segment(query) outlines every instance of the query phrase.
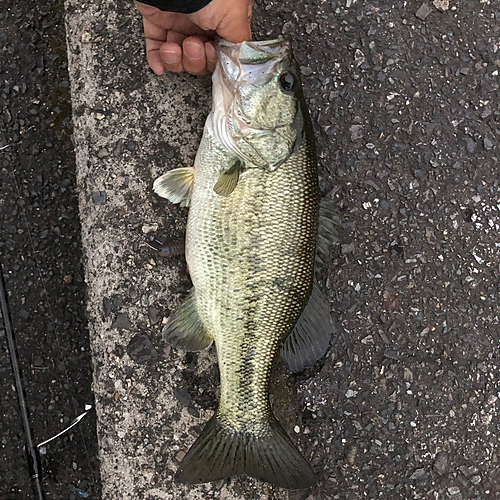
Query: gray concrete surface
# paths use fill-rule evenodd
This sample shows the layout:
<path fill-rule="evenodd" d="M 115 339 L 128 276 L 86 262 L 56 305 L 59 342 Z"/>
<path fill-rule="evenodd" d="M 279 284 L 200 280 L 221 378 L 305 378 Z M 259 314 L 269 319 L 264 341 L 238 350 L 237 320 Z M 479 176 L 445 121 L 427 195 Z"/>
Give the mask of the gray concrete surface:
<path fill-rule="evenodd" d="M 499 83 L 499 8 L 494 2 L 355 2 L 256 2 L 254 27 L 256 39 L 292 33 L 304 77 L 305 91 L 318 138 L 322 193 L 336 201 L 350 232 L 324 272 L 333 312 L 343 328 L 326 358 L 313 371 L 294 378 L 277 366 L 272 392 L 277 413 L 318 473 L 320 485 L 311 491 L 287 492 L 243 478 L 189 488 L 171 482 L 179 461 L 215 407 L 218 383 L 213 351 L 194 356 L 166 348 L 158 341 L 162 322 L 190 287 L 183 259 L 162 260 L 144 243 L 147 236 L 165 237 L 182 235 L 186 212 L 154 198 L 150 185 L 163 170 L 192 164 L 209 105 L 209 80 L 179 75 L 153 76 L 146 68 L 139 19 L 127 3 L 66 0 L 67 30 L 89 312 L 95 369 L 94 384 L 98 412 L 103 499 L 238 498 L 357 499 L 493 499 L 499 496 L 498 428 L 499 348 L 499 227 L 498 144 L 500 137 Z"/>

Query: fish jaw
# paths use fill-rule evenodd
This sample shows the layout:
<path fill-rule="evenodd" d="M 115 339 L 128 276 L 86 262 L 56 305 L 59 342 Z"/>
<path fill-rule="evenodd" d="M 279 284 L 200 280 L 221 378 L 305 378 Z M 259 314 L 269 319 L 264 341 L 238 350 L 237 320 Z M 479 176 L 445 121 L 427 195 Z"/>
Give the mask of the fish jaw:
<path fill-rule="evenodd" d="M 283 39 L 262 42 L 244 42 L 239 45 L 220 40 L 217 45 L 218 61 L 213 77 L 213 104 L 212 109 L 214 132 L 217 141 L 244 163 L 272 171 L 282 165 L 292 153 L 302 122 L 299 101 L 301 96 L 284 96 L 277 88 L 276 77 L 285 71 L 293 71 L 299 79 L 298 67 L 291 53 L 291 41 Z M 276 101 L 271 120 L 267 119 L 266 106 Z M 249 103 L 249 95 L 257 96 L 256 102 Z"/>
<path fill-rule="evenodd" d="M 265 84 L 272 76 L 276 71 L 276 66 L 291 55 L 291 44 L 289 40 L 283 38 L 269 41 L 257 42 L 244 42 L 240 44 L 235 44 L 222 40 L 217 43 L 216 49 L 220 63 L 219 65 L 221 82 L 228 88 L 235 87 L 238 81 L 245 80 L 251 80 L 254 86 L 259 86 Z"/>

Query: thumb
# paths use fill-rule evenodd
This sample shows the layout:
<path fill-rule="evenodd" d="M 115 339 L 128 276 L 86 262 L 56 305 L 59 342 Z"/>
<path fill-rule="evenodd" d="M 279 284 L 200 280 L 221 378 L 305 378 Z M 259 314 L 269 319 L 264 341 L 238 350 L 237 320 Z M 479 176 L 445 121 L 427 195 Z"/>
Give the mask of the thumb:
<path fill-rule="evenodd" d="M 206 31 L 211 31 L 230 42 L 234 43 L 238 43 L 251 39 L 251 32 L 250 23 L 252 11 L 252 0 L 212 0 L 209 4 L 199 11 L 190 15 L 192 21 Z"/>
<path fill-rule="evenodd" d="M 229 8 L 216 30 L 217 34 L 221 37 L 232 43 L 238 43 L 252 39 L 251 38 L 251 30 L 250 23 L 252 11 L 252 3 L 247 1 L 235 2 L 235 4 L 240 4 Z"/>

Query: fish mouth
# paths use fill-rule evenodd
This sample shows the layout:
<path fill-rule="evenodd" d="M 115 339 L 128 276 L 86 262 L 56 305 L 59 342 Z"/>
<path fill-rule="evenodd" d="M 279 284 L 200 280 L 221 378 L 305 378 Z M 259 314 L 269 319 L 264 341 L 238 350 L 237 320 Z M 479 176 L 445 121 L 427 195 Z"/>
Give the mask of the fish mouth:
<path fill-rule="evenodd" d="M 236 44 L 219 39 L 216 45 L 216 52 L 219 58 L 224 80 L 227 85 L 232 86 L 240 79 L 245 78 L 251 78 L 254 82 L 256 86 L 263 84 L 272 76 L 275 66 L 290 54 L 291 42 L 288 38 L 278 38 L 278 39 L 262 41 L 248 41 Z"/>
<path fill-rule="evenodd" d="M 214 88 L 213 110 L 214 114 L 213 118 L 214 132 L 218 140 L 244 162 L 255 164 L 262 168 L 270 168 L 270 162 L 250 142 L 255 139 L 276 131 L 281 127 L 269 128 L 260 124 L 256 126 L 242 109 L 239 90 L 241 85 L 248 85 L 258 88 L 268 83 L 277 74 L 277 68 L 291 53 L 291 41 L 287 38 L 279 38 L 274 40 L 258 41 L 251 41 L 234 44 L 221 39 L 217 40 L 216 50 L 219 60 L 213 76 Z"/>
<path fill-rule="evenodd" d="M 276 57 L 282 57 L 288 54 L 290 49 L 290 39 L 283 37 L 271 40 L 257 41 L 245 41 L 241 43 L 232 43 L 222 39 L 217 39 L 216 49 L 219 54 L 223 53 L 235 63 L 246 64 L 260 64 Z"/>
<path fill-rule="evenodd" d="M 224 90 L 225 111 L 232 109 L 232 119 L 238 124 L 238 128 L 243 137 L 260 135 L 258 134 L 275 129 L 260 128 L 256 129 L 251 126 L 251 119 L 244 113 L 239 104 L 237 88 L 240 80 L 250 81 L 255 88 L 267 83 L 276 72 L 275 67 L 291 54 L 291 40 L 286 36 L 271 40 L 257 41 L 247 41 L 240 43 L 232 43 L 219 38 L 216 44 L 216 52 L 220 60 L 218 79 Z"/>

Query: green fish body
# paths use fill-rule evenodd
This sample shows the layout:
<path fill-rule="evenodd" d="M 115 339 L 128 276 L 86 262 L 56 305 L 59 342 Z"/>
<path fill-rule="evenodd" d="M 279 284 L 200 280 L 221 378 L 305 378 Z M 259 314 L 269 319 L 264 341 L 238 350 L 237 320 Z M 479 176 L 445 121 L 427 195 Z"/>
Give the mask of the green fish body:
<path fill-rule="evenodd" d="M 193 169 L 177 169 L 166 174 L 155 182 L 156 192 L 172 201 L 190 205 L 186 236 L 186 258 L 194 287 L 187 299 L 169 319 L 164 332 L 166 338 L 172 345 L 190 350 L 202 350 L 215 343 L 220 371 L 221 391 L 219 408 L 180 465 L 176 479 L 186 483 L 201 483 L 243 473 L 286 488 L 311 487 L 316 481 L 312 468 L 295 447 L 271 411 L 268 390 L 272 363 L 287 337 L 290 356 L 301 356 L 301 342 L 315 344 L 314 332 L 290 335 L 310 298 L 312 290 L 320 203 L 314 138 L 300 84 L 300 76 L 287 40 L 238 44 L 218 43 L 219 61 L 214 77 L 214 105 L 206 124 Z M 320 357 L 326 348 L 319 347 Z"/>

